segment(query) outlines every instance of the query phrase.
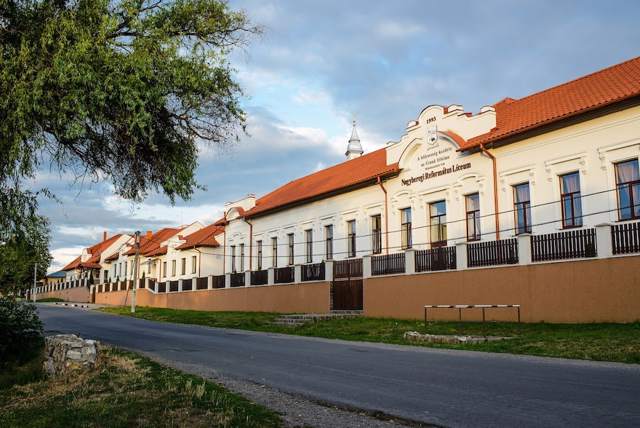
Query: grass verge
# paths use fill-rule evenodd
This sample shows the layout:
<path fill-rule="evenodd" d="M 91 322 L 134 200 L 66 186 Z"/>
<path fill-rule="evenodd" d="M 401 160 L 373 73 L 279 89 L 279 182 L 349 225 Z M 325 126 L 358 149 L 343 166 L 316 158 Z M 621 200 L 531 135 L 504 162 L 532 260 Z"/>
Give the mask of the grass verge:
<path fill-rule="evenodd" d="M 38 298 L 37 303 L 47 303 L 60 302 L 64 302 L 65 300 L 61 298 L 51 297 L 47 297 L 49 298 L 45 298 L 39 299 Z"/>
<path fill-rule="evenodd" d="M 351 319 L 338 319 L 292 327 L 279 326 L 271 324 L 279 314 L 244 312 L 215 312 L 138 307 L 135 314 L 131 314 L 128 308 L 111 307 L 100 309 L 109 313 L 136 317 L 150 320 L 280 333 L 336 339 L 417 345 L 402 338 L 407 331 L 436 334 L 445 334 L 507 336 L 513 339 L 479 344 L 422 344 L 432 347 L 582 359 L 640 364 L 640 323 L 620 324 L 558 324 L 538 323 L 534 324 L 491 322 L 429 322 L 425 328 L 423 321 L 402 320 L 362 317 Z"/>
<path fill-rule="evenodd" d="M 103 348 L 101 361 L 95 370 L 72 375 L 68 378 L 49 378 L 23 385 L 17 385 L 0 390 L 0 426 L 5 427 L 117 427 L 140 426 L 167 427 L 172 426 L 207 427 L 276 427 L 281 425 L 281 418 L 275 413 L 226 390 L 218 385 L 161 365 L 139 355 L 111 348 Z"/>

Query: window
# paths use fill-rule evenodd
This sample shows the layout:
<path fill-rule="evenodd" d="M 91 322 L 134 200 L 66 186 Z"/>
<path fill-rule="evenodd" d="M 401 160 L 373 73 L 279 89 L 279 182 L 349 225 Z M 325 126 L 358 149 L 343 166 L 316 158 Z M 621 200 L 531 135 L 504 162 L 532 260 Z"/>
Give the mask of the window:
<path fill-rule="evenodd" d="M 125 279 L 127 276 L 128 264 L 125 260 L 124 265 L 124 275 Z"/>
<path fill-rule="evenodd" d="M 356 257 L 356 224 L 355 220 L 351 220 L 347 222 L 347 231 L 348 235 L 347 244 L 347 257 Z"/>
<path fill-rule="evenodd" d="M 411 208 L 405 208 L 401 210 L 401 245 L 402 249 L 408 249 L 412 247 L 412 217 Z"/>
<path fill-rule="evenodd" d="M 262 259 L 263 253 L 262 244 L 262 240 L 259 240 L 256 242 L 257 246 L 257 268 L 258 270 L 262 270 Z"/>
<path fill-rule="evenodd" d="M 274 268 L 278 266 L 278 248 L 277 237 L 273 237 L 271 238 L 272 252 L 272 267 L 274 267 Z"/>
<path fill-rule="evenodd" d="M 430 214 L 430 223 L 431 245 L 433 247 L 437 247 L 446 246 L 447 242 L 446 206 L 446 201 L 436 201 L 438 202 L 431 203 L 429 208 Z"/>
<path fill-rule="evenodd" d="M 193 255 L 191 259 L 191 263 L 192 269 L 191 273 L 194 274 L 197 272 L 197 256 Z"/>
<path fill-rule="evenodd" d="M 240 253 L 239 258 L 240 256 L 240 272 L 244 272 L 244 268 L 245 250 L 245 246 L 243 242 L 241 245 L 240 243 Z"/>
<path fill-rule="evenodd" d="M 176 260 L 172 260 L 171 267 L 171 276 L 174 277 L 176 276 Z"/>
<path fill-rule="evenodd" d="M 305 238 L 306 242 L 305 245 L 306 251 L 305 249 L 306 255 L 306 263 L 312 263 L 313 261 L 313 233 L 312 229 L 309 229 L 305 231 Z"/>
<path fill-rule="evenodd" d="M 333 225 L 326 225 L 324 229 L 325 231 L 325 256 L 326 260 L 332 260 L 333 256 Z"/>
<path fill-rule="evenodd" d="M 529 182 L 513 186 L 514 198 L 515 228 L 516 234 L 527 233 L 531 233 L 531 220 L 530 199 Z"/>
<path fill-rule="evenodd" d="M 618 214 L 619 220 L 627 220 L 640 218 L 640 176 L 638 160 L 634 159 L 615 164 L 616 186 L 618 202 Z"/>
<path fill-rule="evenodd" d="M 480 211 L 479 194 L 476 193 L 465 196 L 467 240 L 474 241 L 481 240 L 480 219 Z"/>
<path fill-rule="evenodd" d="M 294 235 L 295 234 L 291 233 L 287 235 L 288 241 L 288 264 L 293 266 L 294 262 Z"/>
<path fill-rule="evenodd" d="M 578 227 L 583 225 L 580 188 L 580 181 L 579 172 L 574 172 L 560 176 L 562 219 L 562 224 L 564 228 Z"/>
<path fill-rule="evenodd" d="M 236 249 L 235 245 L 233 245 L 229 248 L 231 248 L 231 270 L 234 274 L 236 271 Z"/>
<path fill-rule="evenodd" d="M 181 275 L 185 275 L 186 273 L 186 258 L 182 258 L 181 261 Z"/>
<path fill-rule="evenodd" d="M 167 262 L 165 262 L 167 261 L 163 262 L 163 277 L 167 278 Z"/>
<path fill-rule="evenodd" d="M 148 259 L 146 263 L 147 265 L 147 275 L 151 274 L 151 261 L 149 260 Z"/>
<path fill-rule="evenodd" d="M 372 254 L 377 254 L 381 253 L 382 249 L 382 245 L 381 222 L 381 215 L 375 215 L 371 217 L 371 228 L 372 250 Z"/>

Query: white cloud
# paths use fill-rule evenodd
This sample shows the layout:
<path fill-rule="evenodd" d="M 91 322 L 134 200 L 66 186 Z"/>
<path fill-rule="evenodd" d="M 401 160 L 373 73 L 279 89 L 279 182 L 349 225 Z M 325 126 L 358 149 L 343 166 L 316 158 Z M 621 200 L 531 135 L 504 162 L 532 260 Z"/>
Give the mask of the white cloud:
<path fill-rule="evenodd" d="M 52 263 L 50 267 L 50 272 L 58 271 L 63 267 L 81 254 L 84 247 L 80 246 L 76 246 L 72 247 L 64 247 L 55 249 L 50 252 L 53 258 Z"/>
<path fill-rule="evenodd" d="M 57 232 L 62 235 L 85 238 L 89 243 L 90 242 L 96 241 L 101 239 L 105 228 L 97 226 L 92 226 L 78 227 L 65 225 L 61 225 L 57 227 Z"/>
<path fill-rule="evenodd" d="M 170 224 L 177 225 L 189 224 L 198 221 L 207 224 L 219 219 L 222 215 L 224 210 L 223 206 L 215 204 L 205 204 L 194 206 L 172 206 L 167 204 L 151 203 L 144 203 L 136 204 L 115 195 L 111 195 L 106 197 L 103 201 L 103 207 L 107 210 L 121 214 L 137 220 L 145 220 L 157 222 L 166 222 Z"/>
<path fill-rule="evenodd" d="M 384 38 L 401 39 L 405 39 L 413 37 L 426 31 L 425 27 L 416 23 L 392 21 L 386 21 L 379 22 L 375 29 L 375 32 Z"/>

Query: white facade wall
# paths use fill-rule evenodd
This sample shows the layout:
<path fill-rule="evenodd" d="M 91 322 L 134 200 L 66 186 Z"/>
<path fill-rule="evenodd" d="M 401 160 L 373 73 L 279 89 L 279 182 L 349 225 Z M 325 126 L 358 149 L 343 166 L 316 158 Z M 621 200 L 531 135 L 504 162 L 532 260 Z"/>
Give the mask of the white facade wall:
<path fill-rule="evenodd" d="M 559 175 L 579 170 L 584 228 L 618 220 L 613 163 L 640 157 L 640 107 L 634 107 L 490 150 L 497 159 L 498 193 L 501 239 L 515 236 L 513 185 L 529 181 L 531 202 L 532 232 L 538 234 L 562 230 Z M 417 121 L 411 122 L 400 141 L 387 147 L 388 163 L 399 162 L 402 170 L 399 176 L 383 182 L 388 194 L 389 253 L 400 251 L 400 209 L 411 206 L 412 212 L 414 249 L 430 248 L 429 203 L 446 200 L 448 245 L 466 241 L 465 195 L 479 192 L 482 240 L 496 239 L 495 228 L 492 160 L 480 152 L 469 154 L 460 152 L 451 131 L 467 139 L 486 132 L 495 126 L 495 113 L 489 108 L 479 115 L 469 117 L 456 110 L 445 113 L 442 107 L 432 106 L 423 111 Z M 253 225 L 252 266 L 256 270 L 256 241 L 263 241 L 263 268 L 272 267 L 271 238 L 278 237 L 278 266 L 287 266 L 287 234 L 295 233 L 295 263 L 305 263 L 305 230 L 313 229 L 315 263 L 324 260 L 324 225 L 334 225 L 334 259 L 347 258 L 346 222 L 355 218 L 357 227 L 357 257 L 371 253 L 371 215 L 382 214 L 382 242 L 385 247 L 385 218 L 384 193 L 377 184 L 361 189 L 247 220 Z M 238 258 L 240 244 L 245 243 L 245 270 L 249 269 L 250 240 L 249 225 L 230 203 L 228 212 L 226 273 L 231 271 L 230 246 L 235 245 Z M 452 172 L 408 183 L 409 178 L 444 168 L 454 167 Z"/>

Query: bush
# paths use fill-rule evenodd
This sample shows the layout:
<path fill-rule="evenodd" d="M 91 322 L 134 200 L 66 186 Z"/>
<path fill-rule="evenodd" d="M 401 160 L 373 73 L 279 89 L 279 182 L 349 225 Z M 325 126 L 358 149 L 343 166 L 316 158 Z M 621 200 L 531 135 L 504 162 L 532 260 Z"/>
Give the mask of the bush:
<path fill-rule="evenodd" d="M 0 296 L 0 368 L 6 367 L 10 364 L 16 363 L 20 364 L 28 361 L 38 356 L 44 344 L 43 329 L 42 323 L 38 316 L 35 305 L 29 303 L 16 301 L 13 297 Z"/>

